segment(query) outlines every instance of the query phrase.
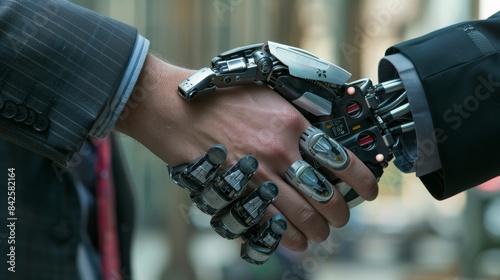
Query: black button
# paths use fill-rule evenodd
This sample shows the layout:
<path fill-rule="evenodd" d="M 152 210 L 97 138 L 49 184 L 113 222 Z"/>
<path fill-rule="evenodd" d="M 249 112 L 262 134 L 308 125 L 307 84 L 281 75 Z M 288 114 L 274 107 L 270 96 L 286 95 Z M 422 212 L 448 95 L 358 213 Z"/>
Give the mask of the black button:
<path fill-rule="evenodd" d="M 45 114 L 40 114 L 38 115 L 37 115 L 35 124 L 33 126 L 37 131 L 42 132 L 48 129 L 50 121 L 49 120 L 48 116 Z"/>
<path fill-rule="evenodd" d="M 17 108 L 17 113 L 14 118 L 15 121 L 18 122 L 24 122 L 28 117 L 28 109 L 26 106 L 22 105 L 18 105 Z"/>
<path fill-rule="evenodd" d="M 5 96 L 4 98 L 1 94 L 0 97 L 0 111 L 3 107 L 5 102 Z"/>
<path fill-rule="evenodd" d="M 70 223 L 67 219 L 60 219 L 52 228 L 51 232 L 52 236 L 56 242 L 60 243 L 64 243 L 70 240 L 73 236 L 73 230 Z"/>
<path fill-rule="evenodd" d="M 28 110 L 28 117 L 24 122 L 24 124 L 31 126 L 32 125 L 36 122 L 36 114 L 33 110 L 29 109 Z"/>
<path fill-rule="evenodd" d="M 10 119 L 14 117 L 17 113 L 17 106 L 14 102 L 10 101 L 6 101 L 3 108 L 0 113 L 4 118 Z"/>

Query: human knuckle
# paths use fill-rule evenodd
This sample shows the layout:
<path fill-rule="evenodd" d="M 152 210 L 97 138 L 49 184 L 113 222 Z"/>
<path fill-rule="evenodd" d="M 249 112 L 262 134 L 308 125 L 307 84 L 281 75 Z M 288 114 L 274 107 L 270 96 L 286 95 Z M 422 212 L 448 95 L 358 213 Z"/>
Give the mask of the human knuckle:
<path fill-rule="evenodd" d="M 262 142 L 264 144 L 260 149 L 263 153 L 271 156 L 277 158 L 282 158 L 287 156 L 289 152 L 289 151 L 286 144 L 283 140 L 277 137 L 273 138 L 268 138 Z"/>
<path fill-rule="evenodd" d="M 304 120 L 304 117 L 294 108 L 288 108 L 290 109 L 286 109 L 284 113 L 285 118 L 284 119 L 285 124 L 289 126 L 300 126 Z"/>
<path fill-rule="evenodd" d="M 307 241 L 305 237 L 298 231 L 296 230 L 292 230 L 294 231 L 288 231 L 286 234 L 285 238 L 286 246 L 291 249 L 297 251 L 305 251 L 307 248 Z"/>
<path fill-rule="evenodd" d="M 336 212 L 337 214 L 341 206 L 342 201 L 343 201 L 340 197 L 336 196 L 335 196 L 327 203 L 322 205 L 322 208 L 323 212 L 327 213 L 330 215 L 335 215 Z"/>
<path fill-rule="evenodd" d="M 317 214 L 315 210 L 311 207 L 303 207 L 299 209 L 298 208 L 297 215 L 299 223 L 299 224 L 305 227 L 312 227 L 317 221 Z"/>

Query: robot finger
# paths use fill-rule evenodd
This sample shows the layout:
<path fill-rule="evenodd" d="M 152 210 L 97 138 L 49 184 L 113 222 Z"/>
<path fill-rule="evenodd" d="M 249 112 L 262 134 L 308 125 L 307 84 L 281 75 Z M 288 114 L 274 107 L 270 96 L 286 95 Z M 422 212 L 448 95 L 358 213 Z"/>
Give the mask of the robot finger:
<path fill-rule="evenodd" d="M 173 167 L 168 166 L 168 171 L 170 176 L 175 183 L 185 189 L 192 191 L 201 191 L 216 175 L 218 170 L 227 157 L 227 151 L 225 147 L 219 144 L 217 144 L 212 147 L 202 156 L 196 159 L 190 164 L 186 164 Z"/>
<path fill-rule="evenodd" d="M 241 258 L 250 263 L 260 265 L 266 262 L 276 250 L 278 246 L 282 236 L 286 232 L 288 225 L 284 216 L 280 214 L 276 214 L 262 225 L 260 226 L 256 226 L 252 236 L 241 245 Z"/>
<path fill-rule="evenodd" d="M 277 185 L 269 181 L 262 184 L 247 196 L 239 200 L 235 203 L 214 215 L 211 220 L 211 225 L 219 235 L 227 239 L 234 239 L 239 237 L 252 227 L 258 224 L 262 218 L 266 210 L 271 203 L 277 196 L 279 191 Z"/>
<path fill-rule="evenodd" d="M 305 153 L 304 158 L 314 166 L 318 166 L 322 165 L 335 171 L 340 171 L 345 169 L 349 164 L 350 160 L 345 148 L 336 141 L 330 137 L 321 130 L 311 125 L 301 136 L 299 143 L 301 151 Z M 337 177 L 331 174 L 328 178 L 341 193 L 349 208 L 352 208 L 358 205 L 364 201 L 354 189 L 344 182 L 340 181 Z M 323 168 L 321 172 L 329 172 L 328 170 Z"/>
<path fill-rule="evenodd" d="M 290 166 L 285 175 L 285 178 L 288 183 L 303 192 L 304 194 L 321 203 L 326 203 L 332 198 L 334 194 L 333 187 L 329 181 L 319 172 L 314 168 L 307 162 L 303 160 L 298 160 Z"/>
<path fill-rule="evenodd" d="M 321 130 L 311 125 L 306 131 L 304 131 L 300 138 L 299 143 L 301 150 L 323 165 L 327 166 L 334 170 L 342 170 L 348 166 L 349 162 L 349 158 L 347 153 L 344 148 L 336 141 L 327 135 Z"/>
<path fill-rule="evenodd" d="M 252 156 L 247 155 L 243 157 L 236 163 L 228 169 L 214 178 L 207 187 L 200 191 L 191 193 L 191 198 L 194 204 L 203 212 L 207 214 L 212 215 L 224 208 L 237 199 L 243 194 L 250 180 L 258 167 L 258 161 Z"/>

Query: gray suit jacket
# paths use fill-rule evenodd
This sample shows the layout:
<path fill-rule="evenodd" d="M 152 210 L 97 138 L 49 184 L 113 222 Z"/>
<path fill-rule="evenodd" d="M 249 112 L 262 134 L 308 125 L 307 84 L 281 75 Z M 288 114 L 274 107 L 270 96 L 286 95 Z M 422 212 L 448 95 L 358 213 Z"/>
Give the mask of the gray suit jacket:
<path fill-rule="evenodd" d="M 33 1 L 23 0 L 22 1 L 0 0 L 0 138 L 15 142 L 59 163 L 67 163 L 71 157 L 81 146 L 85 138 L 94 131 L 99 130 L 101 125 L 107 125 L 106 118 L 117 107 L 113 100 L 132 54 L 137 37 L 137 29 L 64 1 L 42 0 Z"/>
<path fill-rule="evenodd" d="M 112 127 L 112 112 L 119 111 L 116 100 L 125 99 L 119 89 L 122 84 L 139 38 L 136 29 L 65 1 L 41 0 L 0 0 L 0 137 L 9 142 L 0 141 L 0 178 L 2 187 L 0 193 L 0 217 L 2 225 L 0 229 L 0 279 L 77 279 L 76 248 L 80 238 L 78 234 L 81 221 L 80 207 L 75 184 L 79 180 L 71 170 L 66 170 L 57 164 L 65 165 L 80 148 L 89 134 L 97 135 L 107 128 Z M 130 279 L 129 260 L 131 233 L 134 215 L 130 187 L 124 175 L 122 163 L 115 151 L 113 160 L 117 190 L 117 210 L 123 268 L 121 272 L 123 279 Z M 13 232 L 5 227 L 7 219 L 7 168 L 16 168 L 15 201 L 16 227 Z M 9 272 L 7 262 L 11 244 L 7 243 L 11 231 L 15 234 L 16 273 Z"/>

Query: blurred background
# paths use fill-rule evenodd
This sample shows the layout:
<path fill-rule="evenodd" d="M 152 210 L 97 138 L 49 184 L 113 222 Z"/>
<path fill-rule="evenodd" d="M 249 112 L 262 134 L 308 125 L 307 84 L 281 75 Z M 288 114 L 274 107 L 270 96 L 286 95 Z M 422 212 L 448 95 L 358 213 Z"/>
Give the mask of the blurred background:
<path fill-rule="evenodd" d="M 491 182 L 442 202 L 434 201 L 417 178 L 401 173 L 391 166 L 386 170 L 380 184 L 380 195 L 376 201 L 365 203 L 353 209 L 350 223 L 342 229 L 333 229 L 330 237 L 323 244 L 312 246 L 304 254 L 291 252 L 282 247 L 265 265 L 258 267 L 247 264 L 239 258 L 239 244 L 219 238 L 209 226 L 209 217 L 192 208 L 187 192 L 176 186 L 169 180 L 165 164 L 132 139 L 121 136 L 136 187 L 138 219 L 134 249 L 134 279 L 216 280 L 229 279 L 249 280 L 256 279 L 385 279 L 425 280 L 429 279 L 500 279 L 500 180 Z M 212 57 L 231 48 L 272 40 L 305 49 L 350 71 L 355 79 L 367 77 L 377 82 L 377 63 L 389 46 L 464 20 L 486 18 L 500 9 L 500 1 L 489 0 L 426 0 L 195 0 L 75 0 L 76 3 L 137 27 L 140 33 L 151 40 L 151 51 L 176 64 L 195 69 L 208 66 Z"/>

